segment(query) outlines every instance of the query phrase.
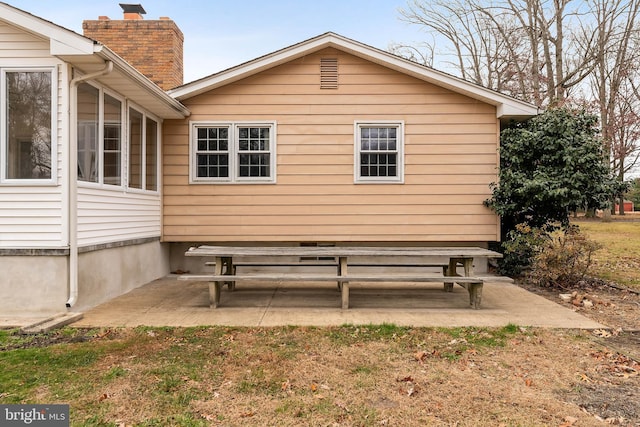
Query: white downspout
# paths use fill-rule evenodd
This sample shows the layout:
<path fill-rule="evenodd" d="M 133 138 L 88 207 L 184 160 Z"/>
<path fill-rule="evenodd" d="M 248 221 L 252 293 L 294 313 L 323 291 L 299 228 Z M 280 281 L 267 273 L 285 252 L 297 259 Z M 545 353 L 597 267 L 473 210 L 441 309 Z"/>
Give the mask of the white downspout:
<path fill-rule="evenodd" d="M 77 87 L 82 82 L 111 73 L 113 69 L 113 61 L 107 60 L 102 70 L 89 74 L 73 78 L 70 82 L 70 116 L 69 125 L 70 129 L 69 136 L 69 190 L 69 281 L 69 297 L 65 307 L 70 308 L 76 303 L 78 296 L 78 262 L 77 209 L 78 166 L 77 149 L 77 119 L 78 115 L 77 104 Z"/>

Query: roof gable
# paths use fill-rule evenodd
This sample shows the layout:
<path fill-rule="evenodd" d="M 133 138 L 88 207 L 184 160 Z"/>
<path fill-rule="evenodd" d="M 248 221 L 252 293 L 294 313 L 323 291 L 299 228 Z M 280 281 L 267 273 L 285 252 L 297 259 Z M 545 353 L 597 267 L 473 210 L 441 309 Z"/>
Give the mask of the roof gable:
<path fill-rule="evenodd" d="M 91 39 L 0 1 L 0 19 L 8 24 L 45 41 L 49 42 L 49 54 L 66 62 L 86 74 L 94 73 L 105 68 L 105 64 L 109 62 L 113 63 L 113 72 L 95 79 L 116 90 L 133 101 L 161 118 L 180 118 L 188 116 L 189 112 L 182 104 L 170 96 L 127 62 L 105 46 Z"/>
<path fill-rule="evenodd" d="M 94 51 L 94 42 L 88 38 L 24 11 L 16 8 L 5 3 L 0 2 L 0 18 L 14 26 L 18 27 L 38 37 L 49 40 L 51 53 L 53 55 L 76 54 L 92 54 Z"/>
<path fill-rule="evenodd" d="M 502 119 L 531 117 L 538 114 L 538 108 L 533 105 L 469 82 L 448 74 L 405 59 L 381 50 L 330 32 L 316 37 L 237 66 L 187 84 L 169 91 L 170 95 L 179 100 L 184 100 L 211 90 L 231 83 L 320 50 L 330 47 L 340 50 L 397 71 L 492 105 L 496 106 L 497 117 Z"/>

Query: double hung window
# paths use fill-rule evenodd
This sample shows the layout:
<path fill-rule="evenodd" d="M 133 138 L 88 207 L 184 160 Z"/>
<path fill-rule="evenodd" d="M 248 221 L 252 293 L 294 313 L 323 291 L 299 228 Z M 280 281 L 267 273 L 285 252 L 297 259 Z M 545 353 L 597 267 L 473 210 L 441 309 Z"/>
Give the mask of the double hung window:
<path fill-rule="evenodd" d="M 141 112 L 133 108 L 129 108 L 129 140 L 128 187 L 131 188 L 153 191 L 157 191 L 158 187 L 158 131 L 159 127 L 156 121 L 150 118 Z"/>
<path fill-rule="evenodd" d="M 77 87 L 78 129 L 77 139 L 78 159 L 78 181 L 101 183 L 118 186 L 122 185 L 121 174 L 122 144 L 122 102 L 88 83 L 82 83 Z"/>
<path fill-rule="evenodd" d="M 355 182 L 402 182 L 404 174 L 403 169 L 403 139 L 404 127 L 402 122 L 356 122 L 355 127 Z"/>
<path fill-rule="evenodd" d="M 78 113 L 78 180 L 88 182 L 117 186 L 124 186 L 125 180 L 128 188 L 152 191 L 158 191 L 158 157 L 159 127 L 158 122 L 134 107 L 124 108 L 124 102 L 87 83 L 81 83 L 78 87 L 77 105 Z"/>
<path fill-rule="evenodd" d="M 197 182 L 275 182 L 275 122 L 266 123 L 194 123 L 192 127 L 192 181 Z"/>
<path fill-rule="evenodd" d="M 56 177 L 52 170 L 54 166 L 54 146 L 53 125 L 54 113 L 53 94 L 55 89 L 51 70 L 37 69 L 3 69 L 0 89 L 2 102 L 0 113 L 2 133 L 0 137 L 0 181 L 18 180 L 41 181 L 51 181 Z"/>

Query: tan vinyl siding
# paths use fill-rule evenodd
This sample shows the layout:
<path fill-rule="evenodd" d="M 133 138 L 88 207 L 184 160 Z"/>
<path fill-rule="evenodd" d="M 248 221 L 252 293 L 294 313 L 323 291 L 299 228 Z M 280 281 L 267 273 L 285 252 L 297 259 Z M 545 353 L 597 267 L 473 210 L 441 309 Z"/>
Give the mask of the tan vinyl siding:
<path fill-rule="evenodd" d="M 498 239 L 498 218 L 482 204 L 490 195 L 489 183 L 496 181 L 498 124 L 494 107 L 334 49 L 326 49 L 184 101 L 192 113 L 188 120 L 164 122 L 164 192 L 163 240 L 168 241 L 324 241 L 402 242 L 489 241 Z M 189 121 L 277 121 L 277 184 L 189 184 Z M 354 184 L 354 121 L 376 121 L 402 121 L 404 125 L 404 183 Z M 339 84 L 337 89 L 320 89 L 320 58 L 338 58 Z"/>

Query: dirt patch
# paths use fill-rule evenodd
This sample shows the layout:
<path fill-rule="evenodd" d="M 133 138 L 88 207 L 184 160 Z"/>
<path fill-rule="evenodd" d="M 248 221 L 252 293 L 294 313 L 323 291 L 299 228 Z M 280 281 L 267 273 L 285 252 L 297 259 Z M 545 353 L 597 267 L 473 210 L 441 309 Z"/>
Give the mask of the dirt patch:
<path fill-rule="evenodd" d="M 584 374 L 582 387 L 578 387 L 570 392 L 566 393 L 565 398 L 583 408 L 590 413 L 596 414 L 600 418 L 621 424 L 630 423 L 640 423 L 640 390 L 636 381 L 626 381 L 630 378 L 637 378 L 640 368 L 640 363 L 619 353 L 604 351 L 599 351 L 590 354 L 597 362 L 594 371 L 595 375 L 590 376 Z"/>
<path fill-rule="evenodd" d="M 62 330 L 54 330 L 48 333 L 32 334 L 24 334 L 17 332 L 11 332 L 5 333 L 0 341 L 0 352 L 5 351 L 19 349 L 24 349 L 38 347 L 46 347 L 57 344 L 64 344 L 85 342 L 95 339 L 101 335 L 94 330 L 86 329 L 66 329 Z"/>
<path fill-rule="evenodd" d="M 640 361 L 640 295 L 639 291 L 596 279 L 583 281 L 568 289 L 561 289 L 543 288 L 520 282 L 519 285 L 530 291 L 577 312 L 606 326 L 611 329 L 599 331 L 594 331 L 594 338 L 603 345 L 608 346 L 635 359 Z"/>
<path fill-rule="evenodd" d="M 597 279 L 583 281 L 568 289 L 555 289 L 535 287 L 521 282 L 520 286 L 609 327 L 606 329 L 591 331 L 590 340 L 601 346 L 602 350 L 590 354 L 596 363 L 591 369 L 593 375 L 583 374 L 582 380 L 573 390 L 561 394 L 564 399 L 579 406 L 596 417 L 610 424 L 640 426 L 640 390 L 638 378 L 640 371 L 640 291 Z"/>

